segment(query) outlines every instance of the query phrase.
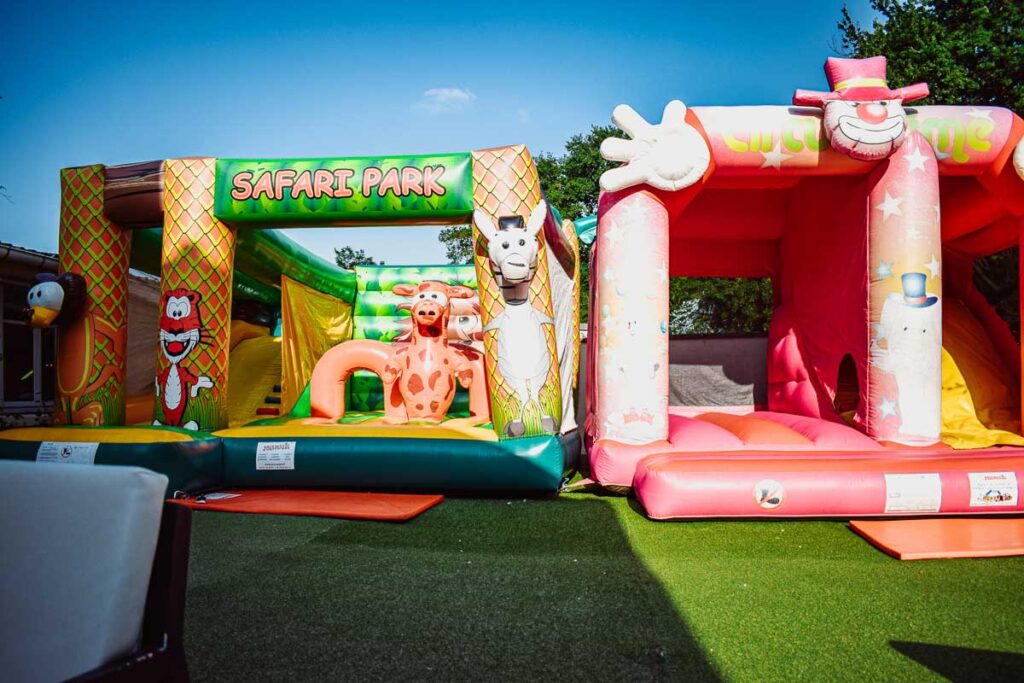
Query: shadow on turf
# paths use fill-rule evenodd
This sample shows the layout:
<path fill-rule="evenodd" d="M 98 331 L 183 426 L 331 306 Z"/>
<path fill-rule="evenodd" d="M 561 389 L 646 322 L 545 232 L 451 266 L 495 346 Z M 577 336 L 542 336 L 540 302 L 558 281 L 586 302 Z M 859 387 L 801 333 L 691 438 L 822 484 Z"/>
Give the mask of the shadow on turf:
<path fill-rule="evenodd" d="M 1024 655 L 1015 653 L 923 643 L 900 641 L 890 641 L 890 646 L 905 656 L 921 664 L 936 673 L 952 681 L 1020 681 L 1024 670 Z"/>
<path fill-rule="evenodd" d="M 248 515 L 203 515 L 195 527 L 193 546 L 198 549 L 188 601 L 187 641 L 190 667 L 196 680 L 335 678 L 349 680 L 549 680 L 718 680 L 718 675 L 658 581 L 635 555 L 611 505 L 603 500 L 561 498 L 553 500 L 450 500 L 408 524 L 344 522 Z M 285 545 L 285 540 L 305 535 L 306 541 Z"/>

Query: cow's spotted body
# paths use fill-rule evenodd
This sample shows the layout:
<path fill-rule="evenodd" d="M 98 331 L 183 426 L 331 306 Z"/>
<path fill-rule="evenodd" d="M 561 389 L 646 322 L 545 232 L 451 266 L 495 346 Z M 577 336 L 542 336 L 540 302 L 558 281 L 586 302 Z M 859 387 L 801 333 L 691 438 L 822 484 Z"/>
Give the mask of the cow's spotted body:
<path fill-rule="evenodd" d="M 406 284 L 395 285 L 392 292 L 413 299 L 398 308 L 411 311 L 412 329 L 407 341 L 397 344 L 393 355 L 385 367 L 384 381 L 394 382 L 397 389 L 388 399 L 394 407 L 404 404 L 409 421 L 441 422 L 445 416 L 454 398 L 457 381 L 467 389 L 473 380 L 481 361 L 481 355 L 470 348 L 450 343 L 448 330 L 452 299 L 467 299 L 474 296 L 473 290 L 463 286 L 454 286 L 435 281 L 426 281 L 417 286 Z"/>

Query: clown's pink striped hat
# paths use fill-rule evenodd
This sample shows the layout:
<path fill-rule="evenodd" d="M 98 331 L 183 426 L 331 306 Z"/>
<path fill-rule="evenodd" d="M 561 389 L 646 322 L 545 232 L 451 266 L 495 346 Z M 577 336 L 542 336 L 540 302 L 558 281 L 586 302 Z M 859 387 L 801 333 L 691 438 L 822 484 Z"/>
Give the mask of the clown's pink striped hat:
<path fill-rule="evenodd" d="M 826 101 L 839 100 L 856 102 L 898 99 L 908 102 L 928 97 L 929 91 L 927 83 L 918 83 L 893 90 L 889 88 L 886 79 L 887 63 L 884 55 L 863 59 L 828 58 L 824 68 L 832 92 L 796 90 L 793 97 L 793 104 L 797 106 L 807 106 L 822 107 Z"/>

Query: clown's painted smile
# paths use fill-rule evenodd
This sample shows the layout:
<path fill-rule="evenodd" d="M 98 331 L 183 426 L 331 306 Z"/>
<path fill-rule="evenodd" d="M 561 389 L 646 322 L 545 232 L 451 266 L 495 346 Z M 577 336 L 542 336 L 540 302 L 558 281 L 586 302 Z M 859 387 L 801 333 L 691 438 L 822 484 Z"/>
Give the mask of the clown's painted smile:
<path fill-rule="evenodd" d="M 900 99 L 871 101 L 854 101 L 834 100 L 824 103 L 824 126 L 833 148 L 855 159 L 871 161 L 888 156 L 901 145 L 905 137 L 907 126 L 907 116 Z"/>
<path fill-rule="evenodd" d="M 884 122 L 877 124 L 868 123 L 858 118 L 850 116 L 842 116 L 838 118 L 838 126 L 845 136 L 856 142 L 871 144 L 888 144 L 902 135 L 904 131 L 905 122 L 902 117 L 887 118 Z"/>

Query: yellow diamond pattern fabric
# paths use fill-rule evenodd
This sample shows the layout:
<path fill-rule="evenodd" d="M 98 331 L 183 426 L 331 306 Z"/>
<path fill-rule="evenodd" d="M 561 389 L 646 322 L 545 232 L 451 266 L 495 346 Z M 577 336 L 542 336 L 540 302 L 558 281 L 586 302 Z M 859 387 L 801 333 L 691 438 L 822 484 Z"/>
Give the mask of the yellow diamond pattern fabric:
<path fill-rule="evenodd" d="M 581 278 L 582 265 L 579 242 L 574 225 L 570 220 L 565 219 L 562 223 L 562 233 L 574 253 L 576 264 L 573 280 L 573 324 L 572 339 L 576 341 L 576 350 L 573 360 L 573 386 L 575 389 L 579 374 L 580 357 L 578 341 L 580 337 Z"/>
<path fill-rule="evenodd" d="M 480 208 L 496 222 L 499 216 L 520 215 L 526 219 L 542 197 L 537 172 L 526 146 L 516 145 L 472 152 L 473 196 L 475 208 Z M 503 438 L 506 423 L 519 411 L 518 400 L 498 371 L 496 331 L 484 334 L 485 362 L 491 394 L 492 421 L 496 432 Z M 474 257 L 484 326 L 503 310 L 504 304 L 490 267 L 486 240 L 474 224 L 473 230 L 475 248 Z M 541 231 L 536 273 L 531 284 L 530 304 L 549 316 L 553 315 L 545 245 Z M 540 398 L 550 415 L 559 415 L 560 387 L 554 330 L 552 326 L 545 327 L 551 361 L 551 367 Z M 532 405 L 525 415 L 526 437 L 545 434 L 540 425 L 541 412 Z"/>
<path fill-rule="evenodd" d="M 194 375 L 208 377 L 213 383 L 213 388 L 200 391 L 195 398 L 190 398 L 185 410 L 184 421 L 194 420 L 202 430 L 218 429 L 227 426 L 227 396 L 232 272 L 236 234 L 231 228 L 214 217 L 215 158 L 184 158 L 166 160 L 164 179 L 164 231 L 162 247 L 161 290 L 162 296 L 175 289 L 185 289 L 200 294 L 198 307 L 202 325 L 201 342 L 189 356 L 181 361 L 181 366 Z M 158 374 L 169 366 L 162 352 L 158 354 Z M 158 398 L 157 415 L 162 409 Z"/>
<path fill-rule="evenodd" d="M 59 404 L 55 420 L 60 424 L 120 425 L 124 423 L 125 403 L 124 387 L 128 273 L 130 249 L 130 234 L 106 218 L 103 211 L 104 168 L 101 164 L 83 167 L 63 169 L 61 173 L 61 202 L 59 236 L 59 268 L 61 272 L 77 273 L 85 279 L 88 299 L 83 319 L 61 334 L 57 362 L 61 380 L 58 384 Z"/>

